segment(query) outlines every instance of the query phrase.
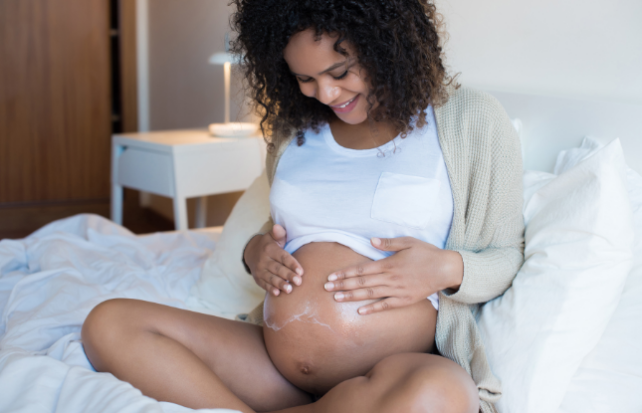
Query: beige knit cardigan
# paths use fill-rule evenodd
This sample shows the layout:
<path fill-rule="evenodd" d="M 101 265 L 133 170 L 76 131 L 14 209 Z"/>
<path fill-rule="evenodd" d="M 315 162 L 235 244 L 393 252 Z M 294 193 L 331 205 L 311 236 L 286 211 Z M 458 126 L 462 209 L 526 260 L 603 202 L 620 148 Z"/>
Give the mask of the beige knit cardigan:
<path fill-rule="evenodd" d="M 487 360 L 475 318 L 481 304 L 502 294 L 510 285 L 523 261 L 522 170 L 520 142 L 507 114 L 499 102 L 487 93 L 463 87 L 457 89 L 451 88 L 447 102 L 434 109 L 440 143 L 449 175 L 454 201 L 454 215 L 446 249 L 460 252 L 464 263 L 464 277 L 458 292 L 441 291 L 435 338 L 439 353 L 460 365 L 471 375 L 478 388 L 482 413 L 495 412 L 494 404 L 501 396 L 501 382 L 493 375 Z M 269 181 L 271 186 L 280 157 L 293 137 L 289 137 L 267 157 L 266 166 Z M 261 306 L 247 320 L 262 323 Z M 273 224 L 271 219 L 262 227 L 261 234 L 269 231 Z"/>

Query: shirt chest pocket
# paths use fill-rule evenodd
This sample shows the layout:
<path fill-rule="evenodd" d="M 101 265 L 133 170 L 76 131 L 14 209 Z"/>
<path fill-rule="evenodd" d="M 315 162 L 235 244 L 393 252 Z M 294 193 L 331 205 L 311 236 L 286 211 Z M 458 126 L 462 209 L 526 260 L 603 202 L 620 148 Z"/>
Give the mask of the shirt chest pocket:
<path fill-rule="evenodd" d="M 371 209 L 371 218 L 377 220 L 416 229 L 422 229 L 428 226 L 431 219 L 431 214 L 435 207 L 441 186 L 441 182 L 436 179 L 387 172 L 383 172 L 380 177 L 376 188 Z"/>

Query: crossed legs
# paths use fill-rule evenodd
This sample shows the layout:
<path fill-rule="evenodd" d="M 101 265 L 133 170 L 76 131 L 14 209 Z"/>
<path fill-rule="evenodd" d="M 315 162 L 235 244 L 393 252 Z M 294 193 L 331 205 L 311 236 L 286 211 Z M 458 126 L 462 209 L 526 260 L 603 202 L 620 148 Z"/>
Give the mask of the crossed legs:
<path fill-rule="evenodd" d="M 456 364 L 442 357 L 427 354 L 407 353 L 388 357 L 376 365 L 367 375 L 354 378 L 338 385 L 316 402 L 312 403 L 309 395 L 292 385 L 280 374 L 271 361 L 265 347 L 261 327 L 138 300 L 117 299 L 104 302 L 93 309 L 83 326 L 82 335 L 84 348 L 91 363 L 99 371 L 108 371 L 120 379 L 131 383 L 146 395 L 161 401 L 168 401 L 192 408 L 227 408 L 247 412 L 283 411 L 288 413 L 359 412 L 478 412 L 478 391 L 468 374 Z"/>

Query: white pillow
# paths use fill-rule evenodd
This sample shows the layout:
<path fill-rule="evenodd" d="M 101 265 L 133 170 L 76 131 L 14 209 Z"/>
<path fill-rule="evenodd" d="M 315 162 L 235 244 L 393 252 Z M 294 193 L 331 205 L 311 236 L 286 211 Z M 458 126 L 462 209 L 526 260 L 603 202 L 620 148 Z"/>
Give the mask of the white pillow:
<path fill-rule="evenodd" d="M 270 216 L 269 201 L 269 184 L 265 170 L 251 185 L 239 199 L 225 223 L 222 233 L 214 251 L 204 264 L 200 278 L 192 288 L 186 304 L 189 309 L 231 319 L 240 313 L 248 313 L 264 299 L 265 291 L 258 286 L 250 275 L 246 272 L 242 263 L 242 256 L 245 245 L 252 235 L 258 232 Z"/>
<path fill-rule="evenodd" d="M 615 309 L 631 266 L 633 234 L 631 205 L 627 194 L 625 164 L 620 142 L 616 140 L 592 156 L 558 176 L 541 172 L 525 173 L 525 262 L 511 286 L 504 295 L 486 304 L 481 310 L 479 324 L 490 365 L 502 382 L 504 394 L 496 406 L 501 413 L 544 413 L 557 411 L 575 372 L 583 359 L 596 345 Z"/>
<path fill-rule="evenodd" d="M 633 269 L 628 276 L 621 299 L 604 333 L 596 346 L 583 361 L 573 377 L 560 409 L 559 413 L 642 413 L 642 352 L 639 347 L 642 342 L 642 328 L 639 328 L 642 322 L 642 177 L 630 168 L 627 172 L 630 198 L 632 203 L 635 234 Z M 567 159 L 586 156 L 596 149 L 594 142 L 585 141 L 581 147 L 567 151 L 564 155 Z"/>

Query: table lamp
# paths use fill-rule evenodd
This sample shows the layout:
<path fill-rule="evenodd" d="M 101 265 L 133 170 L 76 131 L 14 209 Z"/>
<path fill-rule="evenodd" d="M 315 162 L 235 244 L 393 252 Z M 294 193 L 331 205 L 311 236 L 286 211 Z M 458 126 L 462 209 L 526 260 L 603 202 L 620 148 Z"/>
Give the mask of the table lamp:
<path fill-rule="evenodd" d="M 253 123 L 241 122 L 230 122 L 230 85 L 231 63 L 239 63 L 240 58 L 225 51 L 220 53 L 216 53 L 209 58 L 209 64 L 224 65 L 225 99 L 225 123 L 213 123 L 209 125 L 210 134 L 214 136 L 225 137 L 243 137 L 253 135 L 257 129 L 257 125 Z M 226 34 L 226 51 L 228 48 L 228 40 Z"/>

